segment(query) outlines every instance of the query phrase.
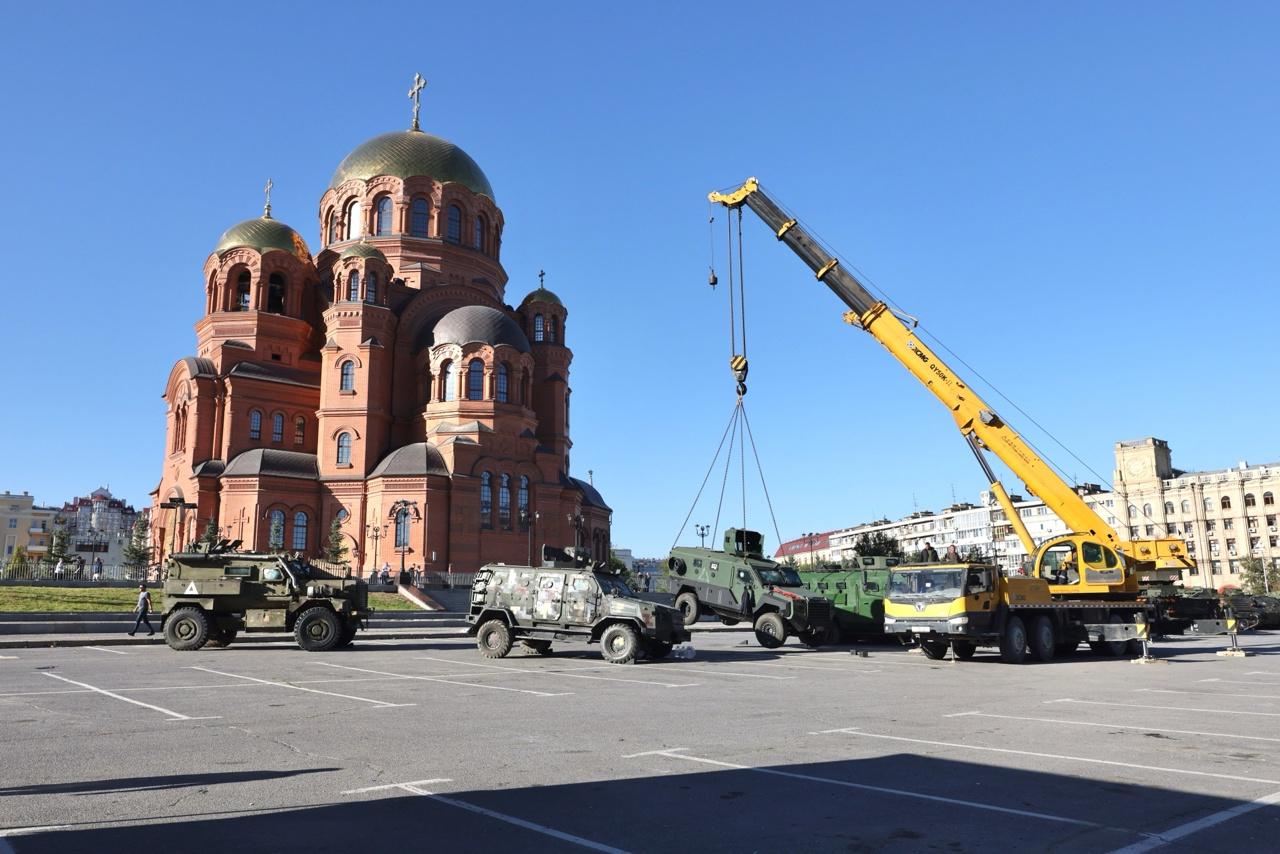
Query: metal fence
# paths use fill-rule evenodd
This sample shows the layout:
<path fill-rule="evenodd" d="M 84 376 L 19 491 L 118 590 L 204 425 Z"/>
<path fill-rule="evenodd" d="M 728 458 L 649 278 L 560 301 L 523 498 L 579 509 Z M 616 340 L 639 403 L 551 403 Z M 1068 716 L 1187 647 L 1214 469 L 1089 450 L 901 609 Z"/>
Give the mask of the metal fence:
<path fill-rule="evenodd" d="M 32 560 L 20 560 L 5 562 L 0 570 L 0 579 L 13 581 L 64 582 L 118 582 L 123 581 L 134 582 L 159 580 L 159 567 L 137 567 L 118 564 L 103 565 L 100 573 L 95 573 L 92 561 L 81 565 L 77 562 L 64 561 L 60 571 L 56 563 Z"/>

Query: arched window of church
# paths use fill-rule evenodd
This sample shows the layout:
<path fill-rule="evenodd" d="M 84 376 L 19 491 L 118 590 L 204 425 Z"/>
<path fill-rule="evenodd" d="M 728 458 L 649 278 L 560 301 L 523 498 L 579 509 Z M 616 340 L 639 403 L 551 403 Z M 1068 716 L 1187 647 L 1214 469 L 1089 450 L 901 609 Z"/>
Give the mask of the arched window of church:
<path fill-rule="evenodd" d="M 362 215 L 362 203 L 358 200 L 354 200 L 346 207 L 346 229 L 345 238 L 349 240 L 360 238 L 363 234 Z"/>
<path fill-rule="evenodd" d="M 430 208 L 426 199 L 416 197 L 411 204 L 410 223 L 410 235 L 417 237 L 429 237 L 429 232 Z"/>
<path fill-rule="evenodd" d="M 376 273 L 369 271 L 366 275 L 366 293 L 365 298 L 366 302 L 373 303 L 377 303 L 377 297 L 378 281 Z"/>
<path fill-rule="evenodd" d="M 248 311 L 250 306 L 251 274 L 246 270 L 240 273 L 238 277 L 235 304 L 233 308 L 234 311 Z"/>
<path fill-rule="evenodd" d="M 292 550 L 302 552 L 307 551 L 307 540 L 308 516 L 305 512 L 299 511 L 294 516 L 292 535 Z"/>
<path fill-rule="evenodd" d="M 455 369 L 452 361 L 446 361 L 442 364 L 441 371 L 441 386 L 440 399 L 444 401 L 454 401 L 456 398 L 456 384 Z"/>
<path fill-rule="evenodd" d="M 522 372 L 521 386 L 520 391 L 522 404 L 527 407 L 531 406 L 532 394 L 530 372 L 527 369 Z"/>
<path fill-rule="evenodd" d="M 338 241 L 338 218 L 336 214 L 336 210 L 330 210 L 327 216 L 325 232 L 327 236 L 327 243 L 331 244 Z"/>
<path fill-rule="evenodd" d="M 393 203 L 391 197 L 383 195 L 377 202 L 376 211 L 376 221 L 375 234 L 380 236 L 392 234 L 392 219 Z"/>
<path fill-rule="evenodd" d="M 564 407 L 565 421 L 565 428 L 567 432 L 569 427 L 570 405 L 570 398 L 568 394 L 566 394 Z"/>
<path fill-rule="evenodd" d="M 269 278 L 268 293 L 268 303 L 267 310 L 272 313 L 281 314 L 285 313 L 285 277 L 279 273 L 272 273 Z"/>
<path fill-rule="evenodd" d="M 359 273 L 353 270 L 349 275 L 348 279 L 347 296 L 347 301 L 358 301 L 360 284 Z"/>
<path fill-rule="evenodd" d="M 277 549 L 282 549 L 284 545 L 284 534 L 285 514 L 283 510 L 276 509 L 271 511 L 268 516 L 268 543 L 270 548 Z"/>
<path fill-rule="evenodd" d="M 483 215 L 478 215 L 474 221 L 474 227 L 473 242 L 474 248 L 483 252 L 485 248 L 485 237 L 487 229 L 487 221 Z"/>
<path fill-rule="evenodd" d="M 408 548 L 409 544 L 409 530 L 410 516 L 408 508 L 402 506 L 397 512 L 395 522 L 395 531 L 394 548 L 403 550 Z"/>
<path fill-rule="evenodd" d="M 1220 501 L 1221 509 L 1226 510 L 1231 509 L 1231 501 L 1229 496 L 1223 496 Z"/>
<path fill-rule="evenodd" d="M 354 391 L 355 363 L 351 360 L 347 360 L 342 363 L 340 370 L 340 391 Z"/>
<path fill-rule="evenodd" d="M 261 436 L 262 420 L 262 414 L 259 410 L 255 409 L 249 413 L 249 436 L 251 440 L 259 440 Z"/>
<path fill-rule="evenodd" d="M 462 226 L 462 213 L 460 208 L 456 205 L 451 204 L 448 208 L 447 215 L 447 225 L 446 240 L 451 243 L 460 244 L 461 240 Z"/>
<path fill-rule="evenodd" d="M 503 403 L 507 403 L 509 398 L 508 380 L 509 374 L 507 363 L 499 363 L 496 374 L 496 381 L 495 398 L 497 402 Z"/>
<path fill-rule="evenodd" d="M 510 529 L 511 525 L 511 510 L 510 475 L 503 473 L 500 478 L 499 497 L 498 503 L 499 511 L 499 525 L 504 529 Z"/>
<path fill-rule="evenodd" d="M 553 316 L 548 317 L 547 332 L 547 338 L 550 343 L 556 343 L 557 339 L 557 318 Z"/>
<path fill-rule="evenodd" d="M 491 474 L 488 472 L 483 472 L 481 476 L 480 499 L 480 506 L 481 528 L 492 528 L 492 497 Z"/>
<path fill-rule="evenodd" d="M 518 514 L 524 527 L 528 527 L 529 499 L 529 480 L 528 476 L 522 475 L 519 480 L 518 495 L 517 494 Z"/>
<path fill-rule="evenodd" d="M 349 433 L 343 432 L 337 438 L 337 452 L 336 461 L 338 465 L 350 465 L 351 449 L 351 437 Z"/>
<path fill-rule="evenodd" d="M 272 418 L 272 441 L 278 443 L 283 441 L 284 425 L 284 416 L 280 413 L 275 413 Z"/>
<path fill-rule="evenodd" d="M 295 419 L 295 426 L 294 443 L 297 447 L 303 445 L 305 440 L 305 419 L 300 416 Z"/>
<path fill-rule="evenodd" d="M 484 395 L 484 363 L 479 359 L 472 359 L 468 366 L 467 389 L 467 400 L 482 400 Z"/>
<path fill-rule="evenodd" d="M 542 313 L 537 313 L 534 318 L 534 341 L 539 343 L 544 341 L 545 337 L 545 321 Z"/>

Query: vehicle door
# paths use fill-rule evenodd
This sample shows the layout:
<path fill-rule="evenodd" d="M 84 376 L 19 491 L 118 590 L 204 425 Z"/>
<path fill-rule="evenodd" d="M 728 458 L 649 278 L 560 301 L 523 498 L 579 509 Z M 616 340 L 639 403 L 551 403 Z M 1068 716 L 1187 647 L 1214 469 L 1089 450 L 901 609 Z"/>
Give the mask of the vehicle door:
<path fill-rule="evenodd" d="M 565 620 L 579 625 L 589 625 L 595 622 L 599 610 L 601 593 L 595 580 L 590 573 L 578 573 L 569 577 L 564 595 L 565 605 Z"/>
<path fill-rule="evenodd" d="M 993 569 L 971 567 L 966 572 L 965 589 L 965 604 L 966 612 L 974 628 L 985 628 L 996 608 L 996 581 Z"/>
<path fill-rule="evenodd" d="M 562 613 L 565 573 L 553 572 L 555 573 L 540 573 L 538 577 L 536 597 L 534 607 L 534 621 L 559 621 Z"/>
<path fill-rule="evenodd" d="M 737 598 L 736 604 L 741 612 L 748 614 L 754 613 L 758 600 L 754 573 L 747 567 L 739 566 L 734 570 L 733 591 Z"/>
<path fill-rule="evenodd" d="M 261 572 L 262 585 L 264 594 L 264 600 L 276 602 L 288 602 L 291 598 L 291 582 L 290 578 L 283 568 L 276 564 L 270 564 L 262 567 Z"/>
<path fill-rule="evenodd" d="M 1116 584 L 1123 581 L 1123 569 L 1114 551 L 1100 544 L 1086 541 L 1081 544 L 1080 550 L 1081 564 L 1084 570 L 1085 584 Z"/>

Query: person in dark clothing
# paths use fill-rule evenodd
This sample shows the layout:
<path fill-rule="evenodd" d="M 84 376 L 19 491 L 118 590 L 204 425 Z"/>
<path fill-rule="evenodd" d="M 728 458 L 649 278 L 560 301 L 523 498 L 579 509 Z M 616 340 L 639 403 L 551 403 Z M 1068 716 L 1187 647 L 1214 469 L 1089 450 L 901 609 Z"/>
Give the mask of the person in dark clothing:
<path fill-rule="evenodd" d="M 927 562 L 939 562 L 939 555 L 930 542 L 926 542 L 923 550 L 921 554 L 922 561 Z"/>
<path fill-rule="evenodd" d="M 135 611 L 136 617 L 134 627 L 127 635 L 134 636 L 140 625 L 145 623 L 148 630 L 148 637 L 155 634 L 154 629 L 149 621 L 148 616 L 152 609 L 150 594 L 145 584 L 139 584 L 139 594 Z"/>

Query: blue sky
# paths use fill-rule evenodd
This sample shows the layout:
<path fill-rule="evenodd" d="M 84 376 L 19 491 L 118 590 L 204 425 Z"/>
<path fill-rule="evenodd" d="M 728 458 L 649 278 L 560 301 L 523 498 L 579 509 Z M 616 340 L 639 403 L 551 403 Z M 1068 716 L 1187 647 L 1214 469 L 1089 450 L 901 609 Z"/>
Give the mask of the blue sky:
<path fill-rule="evenodd" d="M 223 229 L 260 212 L 262 183 L 275 180 L 274 213 L 318 245 L 317 201 L 337 163 L 365 138 L 409 124 L 408 86 L 415 70 L 427 77 L 422 126 L 463 146 L 486 170 L 505 215 L 504 257 L 511 303 L 535 286 L 539 268 L 567 304 L 574 363 L 574 474 L 593 477 L 615 510 L 614 542 L 644 556 L 665 553 L 687 512 L 733 406 L 724 288 L 709 290 L 706 192 L 756 175 L 804 221 L 1097 472 L 1110 479 L 1114 441 L 1155 435 L 1171 442 L 1175 465 L 1190 470 L 1280 459 L 1276 439 L 1277 171 L 1280 11 L 1265 3 L 812 3 L 792 11 L 773 3 L 666 3 L 422 4 L 76 4 L 52 2 L 10 8 L 0 67 L 7 132 L 0 136 L 11 202 L 0 207 L 0 226 L 16 239 L 6 259 L 0 487 L 56 503 L 102 484 L 139 506 L 159 479 L 164 430 L 163 385 L 174 360 L 191 353 L 203 301 L 201 266 Z M 745 223 L 751 378 L 747 402 L 783 538 L 975 498 L 985 483 L 945 411 L 868 336 L 839 322 L 842 307 L 757 221 Z M 988 400 L 1078 481 L 1098 479 L 996 396 Z M 777 543 L 757 489 L 748 489 L 748 521 Z M 705 499 L 690 522 L 712 522 L 716 503 Z M 723 281 L 723 231 L 715 232 Z"/>

